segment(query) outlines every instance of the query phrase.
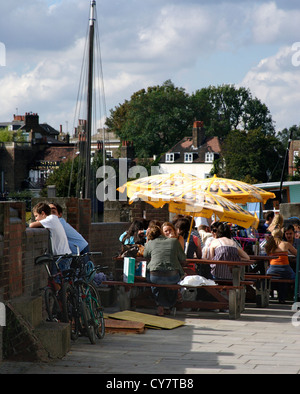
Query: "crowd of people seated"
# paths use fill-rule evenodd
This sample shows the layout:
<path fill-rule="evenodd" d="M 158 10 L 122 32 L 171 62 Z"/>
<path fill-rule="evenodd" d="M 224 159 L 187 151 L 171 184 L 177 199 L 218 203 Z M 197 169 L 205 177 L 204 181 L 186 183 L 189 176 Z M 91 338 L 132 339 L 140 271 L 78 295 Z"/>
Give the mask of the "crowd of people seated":
<path fill-rule="evenodd" d="M 149 260 L 147 268 L 147 280 L 152 283 L 163 283 L 174 284 L 179 282 L 190 269 L 190 274 L 201 275 L 208 279 L 231 279 L 232 275 L 229 267 L 225 265 L 211 264 L 187 264 L 186 259 L 200 259 L 237 261 L 243 259 L 249 260 L 253 250 L 254 242 L 250 243 L 250 249 L 245 248 L 245 243 L 240 242 L 242 232 L 237 231 L 237 227 L 225 222 L 210 222 L 204 218 L 192 218 L 188 216 L 177 215 L 169 222 L 152 221 L 148 223 L 144 220 L 134 221 L 128 230 L 120 236 L 120 242 L 125 243 L 140 244 L 144 245 L 144 257 Z M 243 239 L 260 240 L 262 246 L 259 252 L 278 257 L 270 261 L 270 265 L 267 273 L 278 278 L 295 278 L 295 273 L 289 263 L 288 254 L 296 255 L 298 242 L 300 242 L 300 231 L 298 227 L 291 225 L 284 228 L 282 215 L 270 212 L 266 215 L 264 224 L 257 230 L 247 230 Z M 160 288 L 153 289 L 158 308 L 157 314 L 162 315 L 167 314 L 176 302 L 176 292 Z"/>

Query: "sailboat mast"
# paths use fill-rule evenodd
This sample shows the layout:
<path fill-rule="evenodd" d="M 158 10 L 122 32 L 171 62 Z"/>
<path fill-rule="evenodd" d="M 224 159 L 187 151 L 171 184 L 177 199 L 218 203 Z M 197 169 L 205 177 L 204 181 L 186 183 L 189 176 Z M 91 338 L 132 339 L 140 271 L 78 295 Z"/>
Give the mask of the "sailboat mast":
<path fill-rule="evenodd" d="M 92 110 L 93 88 L 93 74 L 94 52 L 94 36 L 95 14 L 96 0 L 91 0 L 90 12 L 89 31 L 89 53 L 88 76 L 88 81 L 87 104 L 87 114 L 86 137 L 86 170 L 85 191 L 84 198 L 90 198 L 90 175 L 91 153 L 91 141 L 92 119 Z"/>

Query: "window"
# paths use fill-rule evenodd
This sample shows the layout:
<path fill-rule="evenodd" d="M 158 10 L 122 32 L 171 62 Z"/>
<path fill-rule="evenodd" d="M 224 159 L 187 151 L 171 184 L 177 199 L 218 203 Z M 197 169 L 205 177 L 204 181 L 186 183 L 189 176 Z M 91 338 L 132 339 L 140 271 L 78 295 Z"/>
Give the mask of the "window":
<path fill-rule="evenodd" d="M 192 163 L 193 161 L 193 153 L 184 153 L 184 162 L 187 163 Z"/>
<path fill-rule="evenodd" d="M 167 153 L 165 157 L 165 162 L 168 163 L 173 163 L 174 161 L 174 153 Z"/>
<path fill-rule="evenodd" d="M 205 157 L 205 163 L 212 163 L 214 160 L 214 153 L 212 152 L 206 152 Z"/>
<path fill-rule="evenodd" d="M 106 151 L 106 158 L 112 158 L 113 157 L 112 152 L 113 151 Z"/>

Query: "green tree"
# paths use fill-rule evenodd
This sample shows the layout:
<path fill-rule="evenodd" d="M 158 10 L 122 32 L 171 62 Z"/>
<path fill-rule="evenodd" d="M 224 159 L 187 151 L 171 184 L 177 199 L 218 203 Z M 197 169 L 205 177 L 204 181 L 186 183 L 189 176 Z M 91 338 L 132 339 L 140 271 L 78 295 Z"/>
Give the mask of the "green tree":
<path fill-rule="evenodd" d="M 24 142 L 25 140 L 22 130 L 12 131 L 7 128 L 0 130 L 0 142 L 13 142 L 11 141 L 20 142 Z"/>
<path fill-rule="evenodd" d="M 284 155 L 284 149 L 281 143 L 274 134 L 265 135 L 261 129 L 257 129 L 248 131 L 233 130 L 229 132 L 222 146 L 222 158 L 226 165 L 220 171 L 221 175 L 225 177 L 240 180 L 249 183 L 261 183 L 279 179 L 282 167 Z"/>
<path fill-rule="evenodd" d="M 243 87 L 237 88 L 233 85 L 224 85 L 216 87 L 212 86 L 196 91 L 191 97 L 191 104 L 195 119 L 203 120 L 207 130 L 207 134 L 211 136 L 217 136 L 224 139 L 231 130 L 243 130 L 248 131 L 260 128 L 265 135 L 274 133 L 274 127 L 271 115 L 266 105 L 260 102 L 257 98 L 253 98 L 249 89 Z"/>
<path fill-rule="evenodd" d="M 292 132 L 292 139 L 295 140 L 299 140 L 300 138 L 300 126 L 293 125 L 293 126 L 289 128 L 290 129 L 285 128 L 277 134 L 278 139 L 280 140 L 285 148 L 287 148 L 288 144 L 288 141 L 290 137 L 290 133 Z"/>
<path fill-rule="evenodd" d="M 13 134 L 12 132 L 7 129 L 9 128 L 4 128 L 6 129 L 0 130 L 0 142 L 9 142 L 13 141 Z"/>
<path fill-rule="evenodd" d="M 136 156 L 140 158 L 145 158 L 160 154 L 166 151 L 185 136 L 190 133 L 193 119 L 193 114 L 190 108 L 189 96 L 184 89 L 175 87 L 169 79 L 161 86 L 149 87 L 147 90 L 143 89 L 133 94 L 130 101 L 128 101 L 111 111 L 111 116 L 108 118 L 106 123 L 109 129 L 118 135 L 122 141 L 133 141 L 135 150 Z"/>
<path fill-rule="evenodd" d="M 71 197 L 75 197 L 77 194 L 79 167 L 79 157 L 75 157 L 73 164 L 71 158 L 65 162 L 61 163 L 58 169 L 54 170 L 52 174 L 48 177 L 46 182 L 45 187 L 42 191 L 42 196 L 47 196 L 47 186 L 52 185 L 56 185 L 56 193 L 57 197 L 67 197 L 68 195 Z M 70 188 L 70 195 L 69 192 L 69 186 Z"/>
<path fill-rule="evenodd" d="M 60 164 L 59 168 L 55 169 L 51 175 L 47 178 L 44 189 L 42 191 L 42 196 L 47 196 L 47 187 L 50 185 L 56 185 L 56 193 L 57 197 L 79 197 L 84 188 L 85 174 L 85 161 L 80 156 L 76 156 L 74 160 L 70 159 Z M 103 165 L 103 153 L 99 151 L 95 155 L 92 162 L 91 169 L 90 185 L 92 194 L 95 195 L 97 184 L 101 181 L 96 179 L 96 175 L 97 169 Z M 118 164 L 111 160 L 108 160 L 106 165 L 114 168 L 116 172 L 116 176 L 118 176 Z"/>

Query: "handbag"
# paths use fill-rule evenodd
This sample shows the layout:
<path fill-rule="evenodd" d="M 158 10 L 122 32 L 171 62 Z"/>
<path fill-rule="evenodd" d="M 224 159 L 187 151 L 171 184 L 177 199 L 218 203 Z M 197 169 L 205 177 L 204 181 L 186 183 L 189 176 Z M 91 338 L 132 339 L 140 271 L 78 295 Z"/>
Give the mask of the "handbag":
<path fill-rule="evenodd" d="M 126 245 L 122 245 L 122 249 L 120 255 L 120 257 L 138 257 L 143 256 L 144 246 L 139 244 L 128 244 Z"/>

